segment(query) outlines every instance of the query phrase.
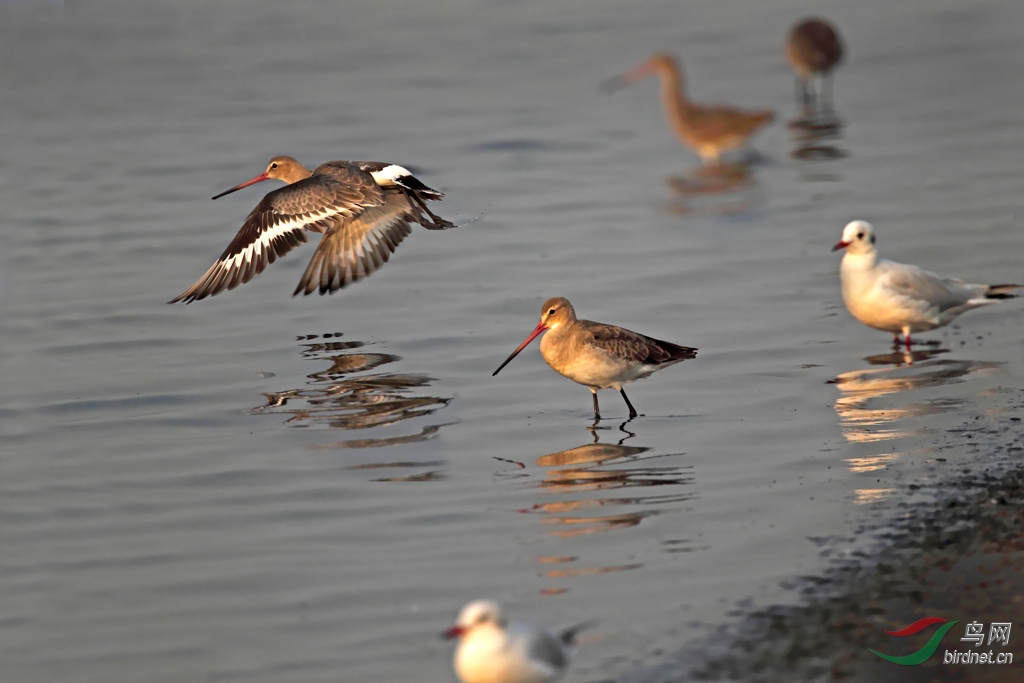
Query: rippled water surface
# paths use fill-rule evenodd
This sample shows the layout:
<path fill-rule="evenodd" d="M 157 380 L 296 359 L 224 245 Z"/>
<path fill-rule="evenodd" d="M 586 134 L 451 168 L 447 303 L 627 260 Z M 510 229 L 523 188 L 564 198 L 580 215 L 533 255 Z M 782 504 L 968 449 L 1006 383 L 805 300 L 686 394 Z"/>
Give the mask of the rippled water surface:
<path fill-rule="evenodd" d="M 815 3 L 842 28 L 850 53 L 835 82 L 835 117 L 809 120 L 798 111 L 780 45 L 790 23 L 813 10 L 799 2 L 451 2 L 100 3 L 82 7 L 14 3 L 0 7 L 0 203 L 4 208 L 0 262 L 0 425 L 4 443 L 0 466 L 0 665 L 9 681 L 451 681 L 450 647 L 435 637 L 468 598 L 497 596 L 514 616 L 556 625 L 597 617 L 568 681 L 610 679 L 701 637 L 748 606 L 792 599 L 780 584 L 822 566 L 814 538 L 852 535 L 865 511 L 897 506 L 893 482 L 918 477 L 936 433 L 969 414 L 1004 411 L 1024 374 L 1024 318 L 1018 301 L 969 313 L 906 356 L 842 309 L 833 244 L 852 217 L 874 221 L 883 255 L 972 280 L 1021 281 L 1024 158 L 1023 13 L 1017 2 Z M 208 197 L 260 172 L 276 153 L 314 164 L 333 159 L 377 159 L 406 165 L 448 197 L 435 209 L 456 222 L 478 221 L 444 233 L 416 229 L 380 273 L 331 297 L 290 298 L 312 248 L 297 250 L 238 290 L 187 306 L 164 304 L 206 271 L 270 183 L 211 202 Z M 580 315 L 701 349 L 698 357 L 630 387 L 630 398 L 644 417 L 625 424 L 625 405 L 612 391 L 601 394 L 605 420 L 593 431 L 589 391 L 552 373 L 533 346 L 493 379 L 490 374 L 534 325 L 545 297 L 569 297 Z M 682 55 L 695 100 L 777 109 L 776 123 L 756 138 L 757 159 L 710 175 L 670 136 L 651 81 L 605 96 L 597 85 L 658 49 Z"/>

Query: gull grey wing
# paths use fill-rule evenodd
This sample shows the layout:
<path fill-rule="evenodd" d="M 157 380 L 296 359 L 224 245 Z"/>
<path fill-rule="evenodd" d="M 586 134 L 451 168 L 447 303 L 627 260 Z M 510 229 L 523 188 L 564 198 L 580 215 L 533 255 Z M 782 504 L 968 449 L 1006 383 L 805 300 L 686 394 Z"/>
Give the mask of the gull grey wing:
<path fill-rule="evenodd" d="M 383 193 L 368 175 L 355 168 L 351 177 L 315 175 L 267 194 L 250 214 L 221 256 L 194 285 L 169 303 L 184 301 L 188 303 L 229 290 L 249 281 L 277 259 L 308 240 L 305 230 L 322 231 L 335 218 L 355 215 L 368 207 L 379 206 L 384 203 Z"/>
<path fill-rule="evenodd" d="M 410 205 L 406 196 L 400 191 L 388 191 L 383 206 L 368 208 L 356 217 L 337 219 L 322 239 L 308 265 L 293 295 L 303 294 L 308 295 L 319 288 L 320 294 L 332 293 L 371 274 L 387 262 L 397 247 L 411 232 L 409 221 Z"/>
<path fill-rule="evenodd" d="M 567 666 L 568 660 L 562 643 L 554 636 L 546 631 L 536 634 L 530 641 L 527 656 L 532 660 L 542 662 L 553 669 L 559 670 Z"/>
<path fill-rule="evenodd" d="M 897 263 L 889 261 L 880 261 L 877 266 L 880 271 L 878 284 L 895 294 L 918 302 L 926 308 L 936 308 L 939 312 L 961 307 L 972 299 L 984 296 L 985 286 L 967 284 L 957 279 L 944 279 L 935 274 L 913 265 Z"/>

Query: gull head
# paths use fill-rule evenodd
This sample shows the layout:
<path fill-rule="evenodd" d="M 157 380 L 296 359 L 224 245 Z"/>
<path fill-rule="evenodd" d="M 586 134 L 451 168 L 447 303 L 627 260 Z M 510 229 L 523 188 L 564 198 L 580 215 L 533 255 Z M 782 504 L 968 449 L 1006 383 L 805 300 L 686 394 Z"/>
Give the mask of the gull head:
<path fill-rule="evenodd" d="M 466 604 L 460 611 L 456 624 L 443 634 L 446 639 L 460 638 L 475 629 L 486 626 L 493 628 L 504 629 L 506 621 L 501 612 L 501 608 L 496 602 L 489 600 L 475 600 Z"/>
<path fill-rule="evenodd" d="M 849 254 L 867 254 L 875 251 L 876 238 L 873 227 L 870 223 L 862 220 L 856 220 L 847 224 L 844 229 L 841 240 L 832 248 L 833 252 L 845 248 Z"/>

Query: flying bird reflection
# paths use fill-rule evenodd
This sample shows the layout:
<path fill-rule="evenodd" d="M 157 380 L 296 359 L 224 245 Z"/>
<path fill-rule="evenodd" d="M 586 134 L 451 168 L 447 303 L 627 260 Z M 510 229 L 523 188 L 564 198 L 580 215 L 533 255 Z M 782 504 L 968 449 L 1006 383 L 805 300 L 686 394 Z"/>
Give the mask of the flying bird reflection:
<path fill-rule="evenodd" d="M 386 353 L 366 352 L 364 342 L 336 340 L 339 335 L 302 336 L 302 358 L 322 363 L 330 363 L 327 368 L 308 374 L 305 387 L 265 393 L 266 403 L 252 411 L 258 413 L 284 414 L 288 416 L 287 423 L 315 424 L 335 429 L 352 430 L 382 429 L 412 419 L 427 417 L 449 404 L 450 399 L 420 393 L 434 381 L 427 375 L 392 372 L 365 374 L 384 366 L 400 361 L 400 357 Z M 399 434 L 387 433 L 357 440 L 348 440 L 322 445 L 317 448 L 370 448 L 422 441 L 432 438 L 443 424 L 424 425 L 418 432 Z"/>

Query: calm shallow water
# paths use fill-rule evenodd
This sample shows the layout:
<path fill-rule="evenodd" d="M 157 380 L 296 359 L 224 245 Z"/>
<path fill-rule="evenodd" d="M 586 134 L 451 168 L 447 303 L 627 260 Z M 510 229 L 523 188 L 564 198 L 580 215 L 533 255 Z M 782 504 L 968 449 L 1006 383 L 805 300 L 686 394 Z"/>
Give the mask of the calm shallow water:
<path fill-rule="evenodd" d="M 808 10 L 801 3 L 571 3 L 382 3 L 342 9 L 315 3 L 109 4 L 83 9 L 3 8 L 0 197 L 5 210 L 0 276 L 3 457 L 0 461 L 1 664 L 11 680 L 451 680 L 450 647 L 435 637 L 467 599 L 495 595 L 517 617 L 555 624 L 598 618 L 567 681 L 613 678 L 703 635 L 747 606 L 791 599 L 779 584 L 822 565 L 814 538 L 851 535 L 867 511 L 896 507 L 891 482 L 919 476 L 937 431 L 977 411 L 1003 411 L 1024 372 L 1021 304 L 1014 302 L 966 315 L 912 365 L 842 309 L 832 245 L 852 217 L 875 221 L 883 254 L 970 279 L 1020 282 L 1022 115 L 1020 9 L 1014 1 L 898 8 L 882 2 L 813 8 L 838 22 L 851 54 L 836 79 L 836 110 L 844 124 L 833 160 L 809 161 L 793 119 L 792 80 L 779 47 L 789 25 Z M 289 297 L 312 249 L 306 246 L 238 290 L 186 307 L 163 304 L 194 281 L 218 255 L 266 186 L 211 202 L 207 197 L 256 174 L 281 152 L 312 164 L 335 158 L 380 159 L 413 166 L 425 182 L 448 193 L 439 213 L 473 225 L 441 233 L 416 230 L 379 274 L 333 297 Z M 618 429 L 625 408 L 612 392 L 601 396 L 608 420 L 592 433 L 588 391 L 553 374 L 531 348 L 494 379 L 489 375 L 533 326 L 544 298 L 570 297 L 580 314 L 702 349 L 698 358 L 632 386 L 631 398 L 644 417 Z M 761 159 L 735 192 L 694 196 L 696 158 L 670 137 L 651 82 L 605 97 L 596 86 L 659 48 L 683 56 L 695 100 L 777 108 L 780 120 L 756 139 Z"/>

